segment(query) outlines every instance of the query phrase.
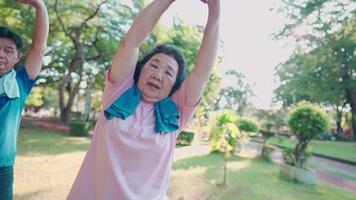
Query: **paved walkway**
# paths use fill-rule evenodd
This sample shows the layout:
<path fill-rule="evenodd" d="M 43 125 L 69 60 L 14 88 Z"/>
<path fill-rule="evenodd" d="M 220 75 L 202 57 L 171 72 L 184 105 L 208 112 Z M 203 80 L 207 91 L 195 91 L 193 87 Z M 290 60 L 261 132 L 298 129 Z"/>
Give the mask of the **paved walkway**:
<path fill-rule="evenodd" d="M 205 155 L 210 153 L 210 146 L 208 142 L 200 141 L 196 139 L 198 137 L 194 137 L 194 139 L 191 145 L 189 146 L 188 146 L 177 148 L 175 150 L 173 159 L 174 163 L 175 161 L 187 158 L 196 156 L 200 156 Z"/>
<path fill-rule="evenodd" d="M 331 160 L 324 158 L 313 156 L 309 163 L 311 168 L 316 169 L 316 173 L 317 179 L 331 184 L 342 188 L 352 193 L 356 194 L 356 166 L 351 165 Z M 199 156 L 208 154 L 210 150 L 210 146 L 208 142 L 197 141 L 195 140 L 191 146 L 183 147 L 175 149 L 174 161 L 195 156 Z M 260 144 L 251 142 L 244 145 L 242 149 L 239 153 L 240 156 L 253 158 L 259 155 L 260 149 Z M 272 160 L 276 163 L 283 163 L 282 152 L 279 148 L 272 154 Z"/>
<path fill-rule="evenodd" d="M 320 157 L 313 156 L 308 163 L 310 167 L 316 171 L 316 177 L 320 180 L 342 188 L 352 193 L 356 194 L 356 166 L 351 165 Z M 278 149 L 273 153 L 272 158 L 275 163 L 283 163 L 282 154 L 282 149 Z"/>

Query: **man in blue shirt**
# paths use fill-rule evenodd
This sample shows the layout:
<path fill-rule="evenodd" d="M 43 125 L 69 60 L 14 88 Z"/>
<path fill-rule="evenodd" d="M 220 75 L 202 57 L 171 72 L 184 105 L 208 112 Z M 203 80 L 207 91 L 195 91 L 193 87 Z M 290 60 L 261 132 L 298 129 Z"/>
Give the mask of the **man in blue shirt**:
<path fill-rule="evenodd" d="M 16 2 L 32 6 L 36 11 L 36 20 L 32 40 L 32 44 L 24 61 L 24 65 L 17 71 L 14 70 L 15 65 L 19 62 L 22 56 L 22 51 L 24 46 L 21 38 L 9 29 L 5 27 L 0 27 L 0 200 L 13 200 L 13 166 L 15 161 L 16 149 L 16 143 L 22 111 L 26 100 L 31 90 L 40 71 L 43 60 L 45 50 L 47 41 L 49 26 L 47 10 L 43 0 L 16 0 Z"/>

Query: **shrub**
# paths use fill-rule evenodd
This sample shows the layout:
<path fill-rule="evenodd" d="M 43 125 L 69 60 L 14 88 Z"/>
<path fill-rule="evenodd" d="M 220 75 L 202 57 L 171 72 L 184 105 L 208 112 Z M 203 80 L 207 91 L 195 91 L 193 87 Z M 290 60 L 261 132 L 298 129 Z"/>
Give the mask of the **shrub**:
<path fill-rule="evenodd" d="M 82 116 L 82 113 L 79 111 L 72 111 L 70 114 L 71 118 L 77 120 L 81 121 L 80 120 Z"/>
<path fill-rule="evenodd" d="M 294 150 L 294 157 L 295 161 L 294 165 L 297 167 L 303 167 L 304 161 L 303 163 L 303 158 L 304 152 L 308 145 L 311 140 L 315 138 L 319 137 L 326 133 L 330 124 L 326 115 L 318 106 L 308 103 L 302 103 L 298 104 L 294 111 L 290 115 L 290 119 L 289 117 L 288 125 L 292 132 L 298 140 L 298 142 Z"/>
<path fill-rule="evenodd" d="M 271 155 L 276 148 L 274 145 L 270 144 L 264 144 L 262 147 L 262 158 L 264 158 L 266 160 L 270 161 L 271 159 Z"/>
<path fill-rule="evenodd" d="M 270 130 L 260 130 L 261 135 L 262 133 L 263 139 L 263 143 L 265 144 L 268 139 L 276 135 L 276 133 Z"/>
<path fill-rule="evenodd" d="M 239 118 L 236 122 L 236 124 L 240 131 L 249 132 L 258 132 L 259 130 L 259 124 L 255 121 L 251 119 L 243 118 Z"/>
<path fill-rule="evenodd" d="M 294 166 L 297 166 L 297 163 L 294 154 L 294 149 L 292 148 L 285 148 L 282 153 L 284 162 L 287 164 Z M 312 154 L 311 150 L 307 149 L 308 150 L 304 151 L 300 158 L 301 165 L 304 166 L 308 160 L 312 155 Z"/>
<path fill-rule="evenodd" d="M 178 137 L 177 140 L 177 144 L 182 145 L 191 145 L 192 142 L 194 137 L 194 133 L 192 132 L 185 131 L 181 131 L 181 132 Z"/>
<path fill-rule="evenodd" d="M 236 123 L 237 116 L 233 113 L 228 111 L 223 111 L 225 112 L 219 113 L 216 117 L 216 123 L 212 126 L 211 133 L 211 140 L 212 150 L 215 151 L 219 151 L 224 153 L 224 172 L 223 181 L 222 185 L 226 185 L 227 171 L 227 165 L 229 157 L 234 154 L 236 146 L 237 146 L 238 142 L 238 140 L 242 138 L 242 135 L 239 130 L 235 123 Z"/>
<path fill-rule="evenodd" d="M 212 150 L 215 151 L 220 151 L 225 153 L 227 157 L 230 157 L 235 151 L 238 142 L 237 140 L 242 136 L 239 130 L 235 124 L 236 122 L 237 117 L 234 113 L 226 111 L 225 111 L 221 113 L 219 113 L 216 117 L 216 123 L 213 127 L 212 125 L 211 134 L 211 140 Z"/>
<path fill-rule="evenodd" d="M 91 128 L 91 123 L 86 121 L 78 120 L 73 120 L 69 122 L 70 130 L 70 134 L 74 136 L 88 136 L 88 133 Z"/>

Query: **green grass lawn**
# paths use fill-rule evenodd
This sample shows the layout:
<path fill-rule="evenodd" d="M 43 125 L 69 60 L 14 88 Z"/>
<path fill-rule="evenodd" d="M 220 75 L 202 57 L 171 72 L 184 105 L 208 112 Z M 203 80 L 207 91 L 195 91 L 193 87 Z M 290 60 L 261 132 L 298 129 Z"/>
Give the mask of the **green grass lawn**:
<path fill-rule="evenodd" d="M 67 133 L 57 132 L 34 128 L 21 128 L 18 140 L 18 152 L 15 165 L 15 167 L 14 200 L 64 200 L 69 191 L 87 150 L 90 139 L 82 137 L 70 137 Z"/>
<path fill-rule="evenodd" d="M 310 143 L 311 151 L 318 154 L 319 154 L 336 158 L 338 158 L 351 161 L 356 162 L 356 142 L 350 142 L 328 141 L 322 141 L 314 140 Z M 268 139 L 268 143 L 276 144 L 287 147 L 294 148 L 297 141 L 296 140 L 288 139 L 280 139 L 276 137 Z"/>
<path fill-rule="evenodd" d="M 287 181 L 280 177 L 278 173 L 279 169 L 278 165 L 276 165 L 258 158 L 252 159 L 246 159 L 239 157 L 233 157 L 228 166 L 228 185 L 225 187 L 218 186 L 214 183 L 221 183 L 223 172 L 223 158 L 221 154 L 214 154 L 205 156 L 195 157 L 179 161 L 174 163 L 172 175 L 171 186 L 169 192 L 170 199 L 198 199 L 221 200 L 267 200 L 284 200 L 311 199 L 315 200 L 338 199 L 355 199 L 354 195 L 343 191 L 330 185 L 318 182 L 315 186 L 309 186 Z"/>
<path fill-rule="evenodd" d="M 225 187 L 221 187 L 214 184 L 220 181 L 222 177 L 222 157 L 218 154 L 210 154 L 210 155 L 186 159 L 175 162 L 173 168 L 171 176 L 171 184 L 169 190 L 169 194 L 170 200 L 204 200 L 208 199 L 212 200 L 239 199 L 288 199 L 353 199 L 354 196 L 340 189 L 327 185 L 319 183 L 315 186 L 310 187 L 285 181 L 279 178 L 278 173 L 278 166 L 258 159 L 249 159 L 234 157 L 229 164 L 228 179 L 229 186 Z M 14 200 L 62 200 L 66 198 L 87 150 L 90 138 L 72 137 L 65 133 L 49 131 L 35 128 L 22 128 L 20 132 L 18 143 L 18 154 L 15 167 Z"/>

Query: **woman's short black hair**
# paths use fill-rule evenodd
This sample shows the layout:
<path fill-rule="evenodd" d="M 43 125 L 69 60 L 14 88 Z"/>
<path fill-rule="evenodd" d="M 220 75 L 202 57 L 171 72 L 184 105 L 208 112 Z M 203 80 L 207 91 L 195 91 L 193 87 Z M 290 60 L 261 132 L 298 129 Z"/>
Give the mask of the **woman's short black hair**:
<path fill-rule="evenodd" d="M 154 48 L 151 52 L 144 56 L 141 60 L 137 62 L 134 74 L 134 80 L 135 84 L 137 84 L 139 79 L 140 74 L 143 67 L 153 56 L 159 53 L 162 53 L 167 55 L 175 59 L 178 65 L 178 71 L 177 75 L 176 80 L 171 90 L 169 95 L 171 95 L 180 88 L 181 84 L 182 84 L 186 77 L 186 62 L 184 57 L 182 53 L 176 48 L 172 45 L 164 44 L 163 45 L 159 45 Z"/>
<path fill-rule="evenodd" d="M 0 26 L 0 38 L 6 38 L 12 40 L 15 44 L 17 48 L 17 50 L 23 50 L 24 48 L 24 44 L 20 36 L 18 35 L 14 32 L 8 28 Z"/>

